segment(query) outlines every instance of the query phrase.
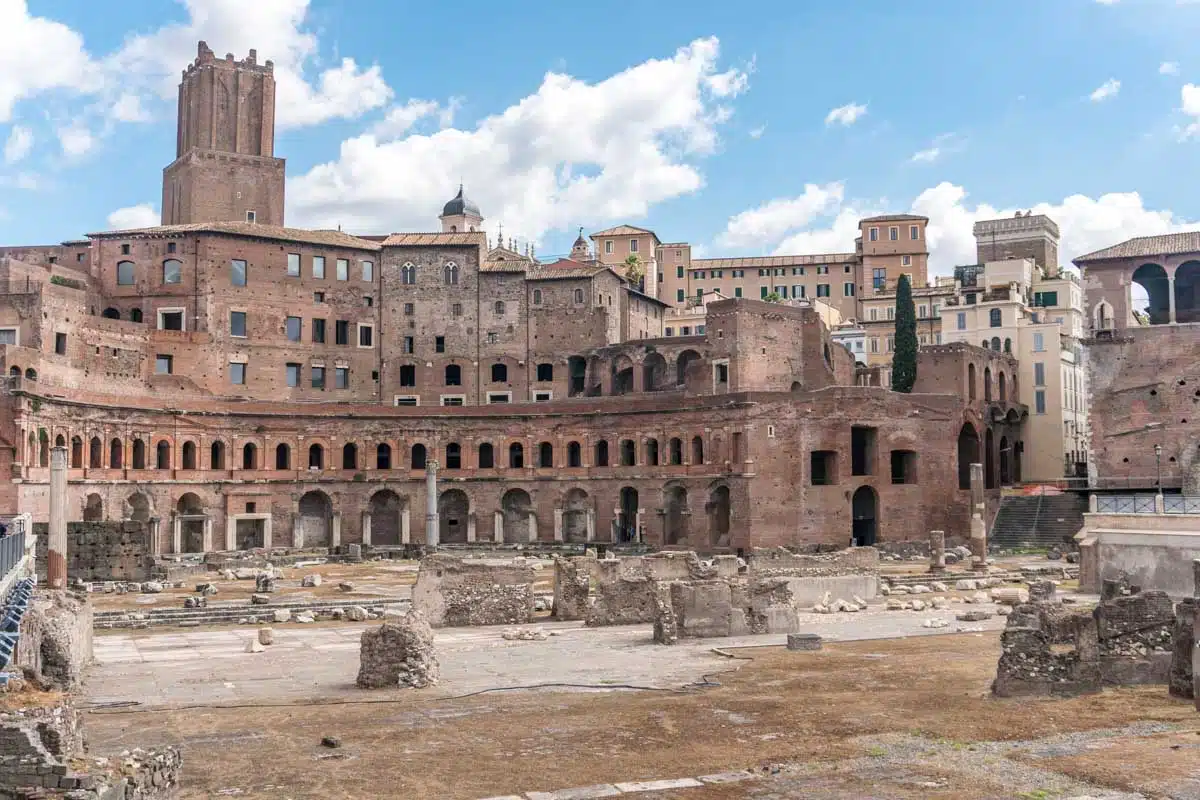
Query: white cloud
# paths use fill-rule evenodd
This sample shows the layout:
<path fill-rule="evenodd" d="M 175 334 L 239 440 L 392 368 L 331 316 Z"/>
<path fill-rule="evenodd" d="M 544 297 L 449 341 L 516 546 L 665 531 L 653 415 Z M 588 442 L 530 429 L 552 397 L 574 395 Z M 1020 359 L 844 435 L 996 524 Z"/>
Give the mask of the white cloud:
<path fill-rule="evenodd" d="M 936 137 L 928 148 L 915 152 L 909 161 L 913 163 L 933 163 L 945 155 L 961 150 L 965 143 L 953 133 L 946 133 Z"/>
<path fill-rule="evenodd" d="M 56 133 L 64 154 L 70 158 L 78 158 L 91 151 L 96 142 L 92 134 L 87 128 L 77 124 L 72 124 L 58 129 Z"/>
<path fill-rule="evenodd" d="M 845 126 L 851 125 L 867 112 L 867 105 L 861 105 L 851 102 L 851 103 L 832 109 L 827 115 L 825 119 L 825 124 L 830 125 L 839 124 Z"/>
<path fill-rule="evenodd" d="M 1183 86 L 1181 90 L 1181 112 L 1193 119 L 1181 133 L 1181 138 L 1186 139 L 1200 133 L 1200 86 L 1189 83 Z"/>
<path fill-rule="evenodd" d="M 1101 102 L 1109 98 L 1117 95 L 1120 89 L 1121 81 L 1114 79 L 1109 79 L 1090 94 L 1089 99 L 1093 102 Z"/>
<path fill-rule="evenodd" d="M 744 248 L 776 240 L 788 231 L 807 225 L 815 219 L 839 207 L 843 201 L 844 187 L 840 182 L 823 185 L 806 184 L 803 194 L 795 197 L 774 199 L 756 208 L 742 212 L 729 219 L 725 231 L 717 237 L 717 243 L 723 247 Z"/>
<path fill-rule="evenodd" d="M 372 132 L 342 142 L 338 159 L 318 166 L 288 182 L 289 216 L 297 224 L 325 227 L 340 224 L 360 232 L 433 229 L 440 206 L 452 196 L 460 179 L 492 224 L 535 241 L 548 230 L 641 217 L 656 203 L 696 191 L 705 182 L 696 162 L 716 149 L 718 128 L 732 114 L 729 103 L 747 87 L 743 69 L 718 69 L 719 43 L 715 38 L 695 40 L 668 58 L 650 60 L 592 84 L 562 74 L 548 73 L 535 93 L 484 119 L 471 130 L 449 127 L 433 133 L 414 133 L 389 141 Z M 419 105 L 398 119 L 399 125 L 414 118 L 422 109 Z"/>
<path fill-rule="evenodd" d="M 24 159 L 31 151 L 34 141 L 33 133 L 29 128 L 15 124 L 11 130 L 4 148 L 4 160 L 6 164 L 13 164 Z"/>
<path fill-rule="evenodd" d="M 1096 0 L 1097 3 L 1103 5 L 1113 5 L 1117 4 L 1120 0 Z"/>
<path fill-rule="evenodd" d="M 1179 75 L 1180 69 L 1178 62 L 1163 62 L 1158 69 L 1158 73 L 1162 75 Z"/>
<path fill-rule="evenodd" d="M 753 139 L 757 139 L 761 138 L 764 134 L 767 128 L 766 124 L 752 129 L 747 134 Z"/>
<path fill-rule="evenodd" d="M 445 106 L 436 101 L 411 99 L 404 105 L 393 107 L 382 121 L 372 127 L 371 132 L 379 139 L 393 139 L 402 137 L 423 120 L 436 117 L 439 128 L 443 129 L 451 126 L 460 103 L 457 98 L 452 98 Z"/>
<path fill-rule="evenodd" d="M 914 153 L 910 160 L 915 163 L 931 163 L 937 160 L 941 153 L 941 148 L 935 145 L 931 147 Z"/>
<path fill-rule="evenodd" d="M 160 222 L 160 214 L 148 203 L 144 203 L 133 206 L 118 209 L 109 214 L 107 218 L 107 223 L 110 230 L 123 230 L 158 226 Z"/>
<path fill-rule="evenodd" d="M 152 116 L 143 106 L 139 97 L 133 94 L 122 94 L 112 106 L 108 115 L 114 120 L 120 122 L 149 122 Z"/>
<path fill-rule="evenodd" d="M 1069 196 L 1058 202 L 1041 202 L 1023 209 L 1001 208 L 985 203 L 971 205 L 965 188 L 948 182 L 943 182 L 921 192 L 911 203 L 909 211 L 930 218 L 927 232 L 930 255 L 931 274 L 949 274 L 955 265 L 974 263 L 977 259 L 972 225 L 979 220 L 1012 217 L 1019 210 L 1048 215 L 1059 225 L 1061 236 L 1059 259 L 1062 265 L 1068 265 L 1073 258 L 1136 236 L 1156 235 L 1180 230 L 1200 228 L 1200 221 L 1185 221 L 1169 211 L 1146 208 L 1140 194 L 1133 192 L 1104 194 L 1096 198 L 1079 195 Z M 834 218 L 821 226 L 782 232 L 775 228 L 755 244 L 778 254 L 852 252 L 859 218 L 899 210 L 881 201 L 846 203 L 828 211 Z"/>
<path fill-rule="evenodd" d="M 97 76 L 91 65 L 81 36 L 63 24 L 42 17 L 30 16 L 26 0 L 0 0 L 0 29 L 5 32 L 5 45 L 0 50 L 0 122 L 8 121 L 17 102 L 51 90 L 84 91 L 95 86 Z"/>

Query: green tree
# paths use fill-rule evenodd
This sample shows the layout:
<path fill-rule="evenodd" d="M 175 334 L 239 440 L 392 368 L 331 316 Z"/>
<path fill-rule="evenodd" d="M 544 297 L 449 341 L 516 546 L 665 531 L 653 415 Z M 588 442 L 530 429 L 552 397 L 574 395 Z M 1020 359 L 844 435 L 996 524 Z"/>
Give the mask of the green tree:
<path fill-rule="evenodd" d="M 774 303 L 778 303 L 782 301 L 782 297 L 779 293 L 772 291 L 766 295 L 763 299 L 765 302 Z"/>
<path fill-rule="evenodd" d="M 918 344 L 916 315 L 909 278 L 902 274 L 898 280 L 895 317 L 896 330 L 895 339 L 895 349 L 892 366 L 892 387 L 894 391 L 906 393 L 911 392 L 916 380 Z"/>

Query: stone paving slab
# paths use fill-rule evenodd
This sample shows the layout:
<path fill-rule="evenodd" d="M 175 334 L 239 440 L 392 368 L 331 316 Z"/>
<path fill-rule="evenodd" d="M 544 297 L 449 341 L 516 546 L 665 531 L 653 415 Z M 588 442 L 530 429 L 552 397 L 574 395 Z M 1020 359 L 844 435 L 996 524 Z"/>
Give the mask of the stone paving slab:
<path fill-rule="evenodd" d="M 624 793 L 632 793 L 701 787 L 705 784 L 698 780 L 693 778 L 682 778 L 651 781 L 627 782 L 615 784 L 616 788 Z"/>

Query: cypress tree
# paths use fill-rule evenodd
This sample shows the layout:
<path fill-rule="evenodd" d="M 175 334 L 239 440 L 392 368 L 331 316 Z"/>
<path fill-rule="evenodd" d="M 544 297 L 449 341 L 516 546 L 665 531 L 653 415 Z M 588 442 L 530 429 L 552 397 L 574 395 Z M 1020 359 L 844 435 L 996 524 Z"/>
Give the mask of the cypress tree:
<path fill-rule="evenodd" d="M 918 343 L 916 314 L 909 277 L 902 274 L 899 279 L 897 289 L 895 321 L 896 325 L 895 348 L 892 366 L 892 389 L 897 392 L 910 393 L 916 381 Z"/>

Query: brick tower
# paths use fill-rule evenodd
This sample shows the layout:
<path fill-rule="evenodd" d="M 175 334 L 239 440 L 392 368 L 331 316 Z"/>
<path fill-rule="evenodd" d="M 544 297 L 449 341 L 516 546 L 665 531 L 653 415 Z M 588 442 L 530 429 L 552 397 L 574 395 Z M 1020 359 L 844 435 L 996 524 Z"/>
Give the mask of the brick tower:
<path fill-rule="evenodd" d="M 235 61 L 232 53 L 219 61 L 204 41 L 200 41 L 196 61 L 185 70 L 179 87 L 176 160 L 163 170 L 162 224 L 181 224 L 201 222 L 254 222 L 279 226 L 284 224 L 285 161 L 273 156 L 275 89 L 272 61 L 259 66 L 253 49 L 245 60 Z"/>

